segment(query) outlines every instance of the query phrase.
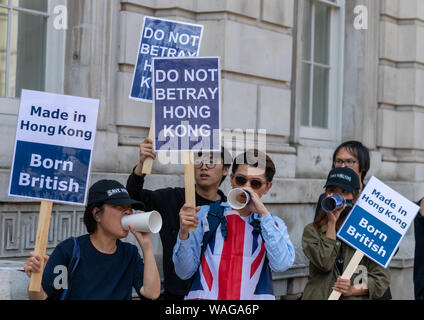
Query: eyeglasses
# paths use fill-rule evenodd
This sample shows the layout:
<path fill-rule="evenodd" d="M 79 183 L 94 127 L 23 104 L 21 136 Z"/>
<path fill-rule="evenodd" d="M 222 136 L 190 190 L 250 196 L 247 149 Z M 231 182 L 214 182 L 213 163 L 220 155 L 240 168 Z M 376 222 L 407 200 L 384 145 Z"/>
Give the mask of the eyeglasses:
<path fill-rule="evenodd" d="M 203 167 L 203 165 L 206 165 L 207 169 L 213 169 L 215 168 L 217 164 L 221 162 L 221 158 L 212 154 L 213 155 L 207 156 L 203 156 L 195 157 L 194 162 L 194 167 L 197 169 L 199 169 Z"/>
<path fill-rule="evenodd" d="M 340 167 L 344 165 L 348 167 L 352 167 L 359 161 L 357 161 L 353 159 L 341 160 L 343 159 L 336 159 L 334 162 L 335 167 Z"/>
<path fill-rule="evenodd" d="M 202 168 L 204 164 L 206 165 L 207 169 L 214 169 L 216 167 L 216 163 L 207 163 L 202 161 L 198 162 L 195 161 L 194 168 L 198 169 Z"/>
<path fill-rule="evenodd" d="M 256 190 L 261 188 L 262 186 L 263 185 L 268 183 L 263 181 L 257 178 L 255 178 L 249 179 L 244 176 L 240 175 L 236 175 L 235 177 L 235 181 L 238 186 L 244 186 L 249 180 L 251 188 Z"/>

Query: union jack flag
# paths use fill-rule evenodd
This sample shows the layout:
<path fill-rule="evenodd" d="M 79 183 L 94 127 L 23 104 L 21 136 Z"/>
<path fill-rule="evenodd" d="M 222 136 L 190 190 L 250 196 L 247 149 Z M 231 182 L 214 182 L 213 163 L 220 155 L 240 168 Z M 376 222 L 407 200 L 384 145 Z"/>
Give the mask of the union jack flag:
<path fill-rule="evenodd" d="M 199 269 L 196 274 L 190 291 L 185 298 L 189 300 L 195 299 L 216 300 L 274 300 L 272 277 L 271 270 L 267 262 L 265 245 L 259 231 L 249 223 L 249 217 L 242 217 L 235 211 L 225 211 L 227 222 L 227 239 L 223 238 L 219 227 L 214 237 L 210 240 L 201 261 Z"/>

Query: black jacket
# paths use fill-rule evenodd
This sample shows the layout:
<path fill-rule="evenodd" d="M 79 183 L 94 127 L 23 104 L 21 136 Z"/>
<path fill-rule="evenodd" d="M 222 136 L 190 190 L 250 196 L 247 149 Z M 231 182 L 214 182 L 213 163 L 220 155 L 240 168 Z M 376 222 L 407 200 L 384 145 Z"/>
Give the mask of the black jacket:
<path fill-rule="evenodd" d="M 415 299 L 420 300 L 424 300 L 424 218 L 419 212 L 414 221 L 415 243 L 415 249 L 414 270 L 413 277 L 414 285 Z M 417 205 L 420 205 L 421 200 Z"/>
<path fill-rule="evenodd" d="M 175 272 L 172 260 L 173 248 L 176 242 L 179 230 L 179 212 L 185 202 L 185 188 L 166 188 L 153 191 L 143 189 L 144 181 L 144 176 L 141 177 L 133 173 L 128 178 L 126 187 L 131 197 L 132 198 L 143 202 L 145 206 L 145 211 L 149 211 L 156 210 L 161 214 L 163 222 L 162 228 L 160 232 L 160 236 L 163 248 L 164 295 L 171 299 L 182 299 L 189 291 L 192 280 L 181 280 Z M 199 196 L 196 192 L 196 206 L 208 205 L 214 202 Z M 228 201 L 222 191 L 218 190 L 218 193 L 221 197 L 221 201 Z"/>

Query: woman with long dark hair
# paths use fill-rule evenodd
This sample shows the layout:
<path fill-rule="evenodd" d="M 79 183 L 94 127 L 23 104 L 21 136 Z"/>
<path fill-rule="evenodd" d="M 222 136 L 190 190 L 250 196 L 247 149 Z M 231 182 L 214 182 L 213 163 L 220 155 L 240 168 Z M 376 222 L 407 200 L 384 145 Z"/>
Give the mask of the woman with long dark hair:
<path fill-rule="evenodd" d="M 303 294 L 303 300 L 323 300 L 328 298 L 333 290 L 340 292 L 343 299 L 373 299 L 381 297 L 387 289 L 390 283 L 390 276 L 388 271 L 366 257 L 361 260 L 360 267 L 367 272 L 360 275 L 360 281 L 351 281 L 358 276 L 354 274 L 353 279 L 342 279 L 341 276 L 355 252 L 355 249 L 338 240 L 336 234 L 359 196 L 360 184 L 358 175 L 351 168 L 341 167 L 330 170 L 325 187 L 325 198 L 336 195 L 345 199 L 346 203 L 343 206 L 325 211 L 322 206 L 315 221 L 305 227 L 302 239 L 302 248 L 310 263 L 309 267 L 310 275 Z"/>

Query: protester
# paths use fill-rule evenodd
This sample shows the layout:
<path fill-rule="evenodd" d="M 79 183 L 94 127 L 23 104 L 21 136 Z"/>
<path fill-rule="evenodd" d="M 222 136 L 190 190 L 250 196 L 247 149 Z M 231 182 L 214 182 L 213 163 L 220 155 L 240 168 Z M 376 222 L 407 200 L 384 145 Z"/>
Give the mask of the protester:
<path fill-rule="evenodd" d="M 359 176 L 360 180 L 360 193 L 363 189 L 365 184 L 365 178 L 370 168 L 370 154 L 368 148 L 361 143 L 362 142 L 351 140 L 353 141 L 347 141 L 339 145 L 335 150 L 333 154 L 333 159 L 332 168 L 347 167 L 353 170 Z M 321 194 L 318 201 L 315 213 L 315 220 L 318 215 L 321 208 L 321 204 L 322 200 L 325 196 L 325 194 Z M 389 287 L 384 295 L 378 299 L 387 300 L 392 299 L 391 291 Z"/>
<path fill-rule="evenodd" d="M 245 208 L 237 210 L 233 210 L 228 203 L 221 203 L 221 221 L 207 243 L 204 236 L 210 232 L 209 216 L 212 212 L 212 207 L 207 206 L 197 207 L 197 215 L 193 214 L 193 207 L 184 204 L 180 212 L 180 229 L 173 256 L 176 273 L 183 279 L 188 279 L 194 275 L 194 280 L 186 299 L 231 300 L 239 300 L 274 299 L 272 278 L 271 271 L 284 271 L 292 266 L 295 256 L 294 249 L 289 237 L 285 223 L 280 218 L 272 216 L 261 200 L 261 197 L 268 193 L 272 186 L 272 180 L 275 173 L 275 167 L 270 157 L 257 150 L 250 150 L 238 156 L 233 163 L 231 178 L 231 187 L 236 188 L 242 188 L 250 194 L 251 200 Z M 194 227 L 195 231 L 188 231 Z"/>
<path fill-rule="evenodd" d="M 370 156 L 368 148 L 364 146 L 361 142 L 357 141 L 347 141 L 338 146 L 335 150 L 333 154 L 333 159 L 332 168 L 347 167 L 353 170 L 359 176 L 360 180 L 360 190 L 361 192 L 364 186 L 364 182 L 366 175 L 370 168 Z M 321 202 L 324 197 L 324 194 L 321 194 L 319 198 L 315 213 L 315 218 L 317 217 L 320 210 L 320 206 Z"/>
<path fill-rule="evenodd" d="M 61 284 L 57 280 L 64 275 L 57 272 L 56 268 L 69 266 L 74 253 L 74 239 L 70 238 L 57 245 L 50 258 L 46 256 L 47 263 L 42 278 L 42 288 L 40 292 L 27 291 L 30 300 L 60 299 L 64 285 L 68 284 L 67 298 L 71 300 L 127 300 L 132 299 L 132 288 L 134 288 L 139 296 L 151 299 L 157 299 L 160 294 L 160 279 L 154 255 L 150 233 L 137 232 L 131 225 L 130 230 L 135 237 L 142 250 L 144 260 L 140 257 L 137 247 L 129 243 L 118 240 L 127 237 L 128 231 L 124 230 L 121 224 L 121 218 L 126 215 L 132 214 L 132 206 L 143 205 L 139 202 L 131 199 L 123 185 L 113 180 L 102 180 L 97 182 L 89 189 L 88 202 L 84 215 L 84 221 L 88 234 L 78 237 L 76 243 L 79 247 L 79 255 L 80 259 L 72 276 L 72 282 L 65 281 Z M 24 267 L 26 273 L 30 277 L 33 272 L 40 272 L 40 257 L 32 252 Z M 71 271 L 69 267 L 64 274 L 67 281 Z"/>
<path fill-rule="evenodd" d="M 358 175 L 350 168 L 341 167 L 333 169 L 329 173 L 325 187 L 325 197 L 337 194 L 342 195 L 350 205 L 345 205 L 331 212 L 327 213 L 321 208 L 318 216 L 313 223 L 306 226 L 302 237 L 302 248 L 309 261 L 309 278 L 303 294 L 303 300 L 317 300 L 328 299 L 333 289 L 342 294 L 342 299 L 373 299 L 380 298 L 386 291 L 390 283 L 390 272 L 364 256 L 359 265 L 365 267 L 367 277 L 362 277 L 360 286 L 352 285 L 352 279 L 348 280 L 342 279 L 341 276 L 355 252 L 355 249 L 337 240 L 336 233 L 341 226 L 353 205 L 359 196 L 361 187 Z M 360 275 L 353 274 L 353 278 Z"/>
<path fill-rule="evenodd" d="M 414 222 L 415 242 L 415 248 L 414 271 L 413 275 L 415 298 L 417 300 L 424 300 L 424 197 L 418 203 L 420 210 Z"/>
<path fill-rule="evenodd" d="M 127 184 L 127 189 L 132 198 L 144 202 L 146 211 L 156 210 L 160 213 L 163 219 L 163 224 L 160 234 L 163 250 L 164 291 L 160 299 L 167 300 L 182 300 L 190 288 L 191 280 L 183 281 L 176 275 L 172 258 L 172 252 L 178 233 L 180 227 L 178 213 L 185 202 L 185 188 L 166 188 L 153 191 L 144 189 L 144 183 L 145 175 L 141 174 L 144 161 L 149 157 L 155 160 L 156 154 L 153 150 L 153 141 L 147 137 L 140 146 L 140 158 L 139 162 L 128 179 Z M 209 205 L 217 201 L 227 202 L 226 197 L 219 187 L 226 177 L 229 171 L 232 161 L 231 155 L 222 147 L 221 153 L 195 153 L 195 178 L 196 204 L 200 206 L 205 205 Z"/>

